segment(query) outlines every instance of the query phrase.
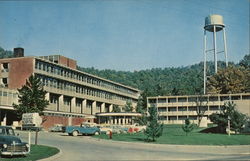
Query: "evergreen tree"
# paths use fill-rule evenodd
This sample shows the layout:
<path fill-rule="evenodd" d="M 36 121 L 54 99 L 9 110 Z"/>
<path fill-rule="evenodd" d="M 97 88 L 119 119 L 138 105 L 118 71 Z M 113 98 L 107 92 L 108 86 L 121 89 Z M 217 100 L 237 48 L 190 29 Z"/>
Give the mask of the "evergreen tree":
<path fill-rule="evenodd" d="M 31 75 L 26 82 L 26 84 L 20 89 L 18 89 L 19 94 L 18 95 L 19 101 L 18 99 L 19 104 L 13 104 L 14 109 L 16 109 L 16 111 L 19 117 L 21 117 L 23 113 L 34 113 L 36 112 L 40 114 L 43 114 L 43 112 L 46 107 L 49 103 L 45 98 L 46 91 L 43 89 L 43 85 L 39 78 L 35 76 Z"/>
<path fill-rule="evenodd" d="M 144 102 L 143 98 L 144 97 L 140 96 L 137 103 L 136 112 L 141 114 L 143 116 L 139 117 L 136 117 L 135 120 L 139 125 L 146 125 L 147 123 L 147 113 L 146 108 L 147 108 L 145 103 Z"/>
<path fill-rule="evenodd" d="M 232 102 L 228 102 L 223 106 L 221 108 L 220 113 L 213 113 L 213 114 L 209 116 L 210 120 L 215 124 L 217 124 L 220 130 L 220 132 L 223 132 L 223 134 L 226 130 L 227 125 L 228 127 L 228 119 L 230 119 L 230 128 L 238 133 L 240 132 L 243 126 L 246 122 L 246 115 L 243 114 L 239 112 L 235 109 L 236 104 L 235 104 Z"/>
<path fill-rule="evenodd" d="M 149 107 L 149 114 L 147 127 L 145 131 L 146 132 L 144 132 L 147 137 L 147 141 L 148 140 L 156 141 L 156 138 L 160 137 L 162 135 L 163 131 L 163 124 L 159 123 L 158 120 L 158 115 L 157 111 L 155 107 L 151 107 L 150 109 Z"/>
<path fill-rule="evenodd" d="M 116 112 L 121 112 L 121 110 L 119 106 L 117 105 L 113 105 L 112 113 L 113 112 L 118 113 Z"/>
<path fill-rule="evenodd" d="M 185 119 L 185 123 L 182 127 L 183 131 L 186 133 L 186 137 L 190 131 L 191 132 L 194 128 L 194 124 L 191 124 L 189 119 L 187 119 L 189 118 Z"/>
<path fill-rule="evenodd" d="M 131 101 L 127 101 L 124 107 L 124 111 L 127 112 L 133 112 L 133 107 Z"/>
<path fill-rule="evenodd" d="M 240 61 L 239 65 L 249 70 L 250 70 L 250 54 L 246 54 L 248 55 L 245 55 L 243 59 Z"/>
<path fill-rule="evenodd" d="M 1 46 L 0 49 L 0 59 L 5 58 L 10 58 L 14 57 L 14 56 L 12 51 L 4 50 Z"/>

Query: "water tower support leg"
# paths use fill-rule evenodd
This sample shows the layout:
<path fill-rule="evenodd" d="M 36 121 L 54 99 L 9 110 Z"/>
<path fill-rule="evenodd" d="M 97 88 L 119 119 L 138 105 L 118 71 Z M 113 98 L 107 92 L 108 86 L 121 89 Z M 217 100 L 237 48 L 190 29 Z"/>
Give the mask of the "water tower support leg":
<path fill-rule="evenodd" d="M 206 30 L 204 30 L 204 52 L 203 50 L 204 58 L 204 94 L 206 94 L 206 80 L 207 82 L 206 73 L 206 49 L 207 51 L 206 46 Z"/>
<path fill-rule="evenodd" d="M 215 69 L 215 73 L 217 73 L 217 47 L 216 42 L 217 44 L 216 39 L 216 27 L 214 24 L 213 34 L 214 42 L 213 40 L 214 44 L 214 57 Z"/>
<path fill-rule="evenodd" d="M 228 63 L 227 52 L 227 48 L 226 37 L 225 28 L 223 28 L 223 33 L 224 47 L 224 51 L 225 57 L 226 67 L 228 67 Z"/>

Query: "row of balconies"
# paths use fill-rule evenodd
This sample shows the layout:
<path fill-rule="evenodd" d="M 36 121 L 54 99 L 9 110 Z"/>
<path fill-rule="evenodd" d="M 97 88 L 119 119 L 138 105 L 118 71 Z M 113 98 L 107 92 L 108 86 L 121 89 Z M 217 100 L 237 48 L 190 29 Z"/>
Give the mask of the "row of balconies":
<path fill-rule="evenodd" d="M 116 88 L 111 88 L 108 86 L 104 84 L 102 86 L 101 83 L 89 83 L 86 81 L 82 81 L 78 79 L 74 79 L 70 77 L 65 77 L 64 75 L 54 74 L 53 72 L 49 72 L 42 70 L 37 69 L 39 68 L 34 69 L 40 72 L 38 73 L 42 72 L 42 73 L 47 75 L 47 74 L 51 76 L 60 78 L 61 79 L 70 80 L 70 82 L 75 82 L 79 84 L 83 84 L 82 83 L 88 86 L 92 86 L 94 88 L 98 87 L 99 88 L 104 88 L 105 90 L 109 90 L 117 92 L 120 92 L 124 94 L 125 93 L 132 96 L 137 96 L 138 98 L 138 92 L 134 92 L 130 91 L 132 92 L 129 91 L 131 89 L 127 89 L 128 91 L 127 91 L 124 89 L 124 91 Z M 125 88 L 126 87 L 121 87 L 124 88 Z"/>
<path fill-rule="evenodd" d="M 179 115 L 177 116 L 188 115 L 195 115 L 193 116 L 197 115 L 197 112 L 195 111 L 173 111 L 175 112 L 171 111 L 173 112 L 159 112 L 159 116 L 175 116 Z M 204 115 L 211 115 L 213 113 L 220 112 L 218 111 L 205 111 Z"/>
<path fill-rule="evenodd" d="M 40 75 L 45 75 L 50 77 L 59 79 L 67 81 L 73 83 L 78 84 L 89 87 L 100 90 L 105 91 L 112 93 L 115 93 L 119 95 L 135 99 L 138 99 L 139 93 L 136 95 L 129 94 L 118 91 L 112 90 L 113 89 L 108 89 L 104 87 L 92 84 L 89 84 L 89 83 L 78 80 L 66 78 L 63 76 L 59 75 L 55 75 L 51 73 L 46 72 L 41 70 L 35 69 L 35 73 L 42 74 Z"/>

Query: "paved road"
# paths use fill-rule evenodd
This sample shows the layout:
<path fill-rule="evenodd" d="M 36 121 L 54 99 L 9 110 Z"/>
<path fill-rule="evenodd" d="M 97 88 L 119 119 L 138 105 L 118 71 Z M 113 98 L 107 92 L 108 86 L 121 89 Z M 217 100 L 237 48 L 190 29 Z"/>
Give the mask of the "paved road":
<path fill-rule="evenodd" d="M 138 143 L 133 143 L 121 142 L 106 140 L 100 140 L 86 136 L 80 136 L 76 137 L 68 136 L 67 134 L 57 133 L 39 132 L 39 137 L 38 144 L 42 144 L 46 145 L 55 146 L 61 149 L 61 156 L 52 160 L 69 161 L 99 160 L 250 160 L 250 146 L 194 146 L 172 145 L 166 145 Z M 28 140 L 28 132 L 19 132 L 21 137 L 26 141 Z M 34 138 L 35 134 L 32 132 L 32 143 L 34 143 Z"/>

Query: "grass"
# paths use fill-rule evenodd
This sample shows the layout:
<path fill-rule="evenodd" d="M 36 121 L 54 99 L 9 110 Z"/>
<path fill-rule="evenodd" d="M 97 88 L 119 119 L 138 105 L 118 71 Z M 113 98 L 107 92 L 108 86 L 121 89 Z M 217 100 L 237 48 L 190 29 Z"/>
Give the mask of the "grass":
<path fill-rule="evenodd" d="M 31 145 L 31 151 L 29 155 L 25 156 L 18 156 L 8 157 L 4 157 L 0 159 L 2 161 L 33 161 L 41 159 L 47 158 L 56 154 L 59 152 L 59 149 L 55 148 L 56 147 L 52 147 L 41 145 Z"/>
<path fill-rule="evenodd" d="M 205 128 L 199 128 L 195 129 L 190 133 L 189 133 L 187 137 L 184 131 L 182 130 L 181 125 L 165 125 L 164 128 L 163 135 L 157 139 L 154 143 L 159 144 L 168 144 L 189 145 L 250 145 L 250 135 L 233 135 L 229 136 L 225 134 L 200 133 L 200 131 L 204 129 Z M 142 133 L 136 133 L 134 134 L 113 134 L 113 138 L 112 140 L 120 141 L 133 142 L 146 142 L 146 136 Z M 103 134 L 99 136 L 95 136 L 93 137 L 104 139 L 109 139 L 109 136 Z"/>

